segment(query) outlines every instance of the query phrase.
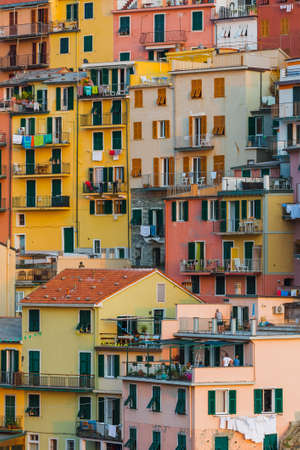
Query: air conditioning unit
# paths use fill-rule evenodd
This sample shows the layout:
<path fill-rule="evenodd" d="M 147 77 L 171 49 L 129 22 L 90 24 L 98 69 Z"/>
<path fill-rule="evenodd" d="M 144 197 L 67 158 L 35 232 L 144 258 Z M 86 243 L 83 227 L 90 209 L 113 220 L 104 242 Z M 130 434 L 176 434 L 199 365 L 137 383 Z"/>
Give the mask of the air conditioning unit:
<path fill-rule="evenodd" d="M 282 305 L 277 305 L 279 306 L 274 306 L 273 309 L 273 313 L 276 314 L 283 314 L 284 312 L 284 306 Z"/>
<path fill-rule="evenodd" d="M 18 134 L 20 135 L 24 135 L 25 133 L 25 127 L 20 127 L 18 130 Z"/>

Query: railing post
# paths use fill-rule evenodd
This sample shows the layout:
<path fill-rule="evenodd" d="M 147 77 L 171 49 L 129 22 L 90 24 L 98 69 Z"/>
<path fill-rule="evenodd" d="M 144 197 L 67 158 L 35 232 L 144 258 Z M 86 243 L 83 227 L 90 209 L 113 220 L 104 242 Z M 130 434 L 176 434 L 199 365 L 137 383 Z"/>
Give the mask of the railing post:
<path fill-rule="evenodd" d="M 250 319 L 250 328 L 251 334 L 252 336 L 256 335 L 257 329 L 257 323 L 256 319 Z"/>
<path fill-rule="evenodd" d="M 231 318 L 231 323 L 230 321 L 231 327 L 231 332 L 232 334 L 236 334 L 236 318 Z"/>
<path fill-rule="evenodd" d="M 218 319 L 214 318 L 212 320 L 212 334 L 217 334 L 218 331 L 217 320 Z"/>

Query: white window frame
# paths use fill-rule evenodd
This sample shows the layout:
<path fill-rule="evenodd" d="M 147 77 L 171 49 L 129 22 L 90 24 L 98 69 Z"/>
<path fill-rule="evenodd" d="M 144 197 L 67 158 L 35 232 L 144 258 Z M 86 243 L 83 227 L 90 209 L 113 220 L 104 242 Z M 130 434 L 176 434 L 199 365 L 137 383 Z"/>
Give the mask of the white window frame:
<path fill-rule="evenodd" d="M 114 354 L 106 354 L 105 357 L 105 378 L 115 378 L 114 371 Z M 109 375 L 108 372 L 108 368 L 110 368 L 112 374 Z M 110 364 L 109 362 L 110 360 Z"/>
<path fill-rule="evenodd" d="M 67 111 L 68 109 L 68 87 L 64 87 L 62 88 L 61 97 L 61 111 Z"/>
<path fill-rule="evenodd" d="M 176 201 L 176 221 L 184 222 L 182 221 L 184 221 L 184 204 L 184 200 L 178 200 L 180 201 Z"/>
<path fill-rule="evenodd" d="M 218 389 L 214 392 L 216 392 L 216 397 L 218 393 L 225 393 L 225 411 L 216 411 L 218 410 L 216 408 L 215 415 L 224 415 L 229 414 L 229 390 L 227 389 Z M 217 398 L 215 402 L 217 408 Z"/>
<path fill-rule="evenodd" d="M 57 450 L 59 449 L 58 442 L 58 438 L 49 438 L 49 450 Z M 52 447 L 52 443 L 53 443 L 56 442 L 56 448 L 54 448 Z"/>
<path fill-rule="evenodd" d="M 101 255 L 101 239 L 93 239 L 93 253 L 99 255 Z M 99 244 L 99 251 L 96 251 L 96 245 Z"/>
<path fill-rule="evenodd" d="M 166 284 L 164 283 L 157 283 L 156 286 L 156 299 L 157 303 L 165 303 L 166 301 Z M 163 300 L 159 299 L 159 290 L 162 285 L 164 290 L 163 295 Z M 161 307 L 160 309 L 162 309 Z"/>
<path fill-rule="evenodd" d="M 216 200 L 209 200 L 208 203 L 208 220 L 211 221 L 215 221 L 217 220 L 216 215 L 217 217 L 217 209 L 218 201 Z"/>
<path fill-rule="evenodd" d="M 75 440 L 73 439 L 66 439 L 65 446 L 65 450 L 75 450 Z M 70 449 L 69 444 L 71 441 L 73 444 L 73 448 Z"/>
<path fill-rule="evenodd" d="M 248 218 L 253 217 L 255 217 L 255 201 L 253 200 L 248 200 Z"/>
<path fill-rule="evenodd" d="M 35 444 L 36 445 L 37 443 L 37 449 L 39 450 L 40 446 L 39 445 L 39 434 L 37 433 L 28 433 L 28 450 L 31 450 L 32 449 L 31 444 Z M 34 436 L 38 438 L 35 440 L 34 440 L 30 438 Z"/>
<path fill-rule="evenodd" d="M 25 294 L 25 292 L 23 291 L 16 291 L 15 294 L 15 311 L 18 312 L 22 312 L 22 304 L 21 306 L 20 301 L 24 298 Z"/>
<path fill-rule="evenodd" d="M 267 389 L 262 389 L 262 413 L 267 414 L 271 414 L 275 413 L 275 389 L 273 388 L 265 388 Z M 271 391 L 272 398 L 271 399 L 271 411 L 265 411 L 264 408 L 264 392 L 266 391 Z"/>
<path fill-rule="evenodd" d="M 16 216 L 16 226 L 19 227 L 25 227 L 26 225 L 25 213 L 17 213 Z M 24 218 L 24 223 L 23 225 L 21 224 L 20 223 L 20 216 L 23 216 Z"/>

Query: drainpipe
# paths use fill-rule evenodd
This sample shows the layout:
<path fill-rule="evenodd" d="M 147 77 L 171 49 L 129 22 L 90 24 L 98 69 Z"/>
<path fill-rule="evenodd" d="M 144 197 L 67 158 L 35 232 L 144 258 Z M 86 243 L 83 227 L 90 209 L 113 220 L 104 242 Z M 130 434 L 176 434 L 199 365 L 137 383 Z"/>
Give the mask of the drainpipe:
<path fill-rule="evenodd" d="M 78 206 L 79 200 L 78 195 L 79 197 L 79 184 L 78 175 L 79 153 L 79 105 L 77 91 L 78 93 L 78 87 L 79 77 L 77 74 L 76 91 L 76 146 L 76 150 L 75 154 L 76 159 L 75 164 L 75 179 L 76 177 L 75 186 L 76 191 L 75 200 L 75 212 L 76 220 L 75 218 L 76 224 L 75 222 L 76 230 L 76 248 L 79 249 L 79 211 Z M 75 42 L 76 46 L 75 53 L 75 70 L 78 74 L 78 32 L 76 32 L 76 37 Z M 79 25 L 80 15 L 78 15 L 78 29 Z"/>
<path fill-rule="evenodd" d="M 260 73 L 260 92 L 259 90 L 260 100 L 259 98 L 260 102 L 260 108 L 262 104 L 262 77 L 263 73 L 261 71 Z"/>
<path fill-rule="evenodd" d="M 9 226 L 8 233 L 8 237 L 11 243 L 11 239 L 12 213 L 12 188 L 11 184 L 12 172 L 12 115 L 13 114 L 9 113 L 9 137 L 7 135 L 7 138 L 9 138 L 9 155 L 8 174 L 8 191 L 9 195 L 8 204 L 9 221 L 8 228 Z"/>
<path fill-rule="evenodd" d="M 132 256 L 130 254 L 129 256 L 130 248 L 130 224 L 131 204 L 130 199 L 129 178 L 129 134 L 128 130 L 129 126 L 129 113 L 128 109 L 129 103 L 129 98 L 128 96 L 125 100 L 126 108 L 126 149 L 125 147 L 126 153 L 126 163 L 127 167 L 126 174 L 127 185 L 126 189 L 127 195 L 127 205 L 128 203 L 127 212 L 127 229 L 128 251 L 127 249 L 128 258 Z"/>

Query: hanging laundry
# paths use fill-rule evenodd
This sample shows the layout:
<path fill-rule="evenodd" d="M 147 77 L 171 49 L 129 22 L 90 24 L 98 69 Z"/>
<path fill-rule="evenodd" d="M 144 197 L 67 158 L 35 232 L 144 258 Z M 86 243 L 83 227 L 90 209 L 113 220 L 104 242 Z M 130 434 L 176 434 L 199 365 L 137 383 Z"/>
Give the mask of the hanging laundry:
<path fill-rule="evenodd" d="M 156 236 L 156 227 L 155 225 L 151 225 L 150 228 L 150 235 L 152 236 Z"/>
<path fill-rule="evenodd" d="M 18 135 L 14 134 L 13 137 L 13 144 L 22 144 L 22 140 L 23 136 L 22 135 Z"/>
<path fill-rule="evenodd" d="M 30 136 L 24 136 L 23 144 L 24 148 L 30 148 L 33 146 L 31 145 L 32 137 Z"/>
<path fill-rule="evenodd" d="M 150 236 L 150 226 L 148 225 L 144 226 L 146 225 L 141 225 L 140 230 L 140 235 L 144 237 L 146 237 Z"/>
<path fill-rule="evenodd" d="M 48 134 L 44 135 L 44 144 L 51 144 L 52 142 L 52 134 Z"/>
<path fill-rule="evenodd" d="M 35 136 L 34 137 L 34 144 L 35 148 L 37 146 L 43 146 L 44 142 L 43 136 L 41 135 L 37 135 Z"/>
<path fill-rule="evenodd" d="M 94 95 L 98 94 L 98 86 L 92 86 L 92 94 Z"/>

